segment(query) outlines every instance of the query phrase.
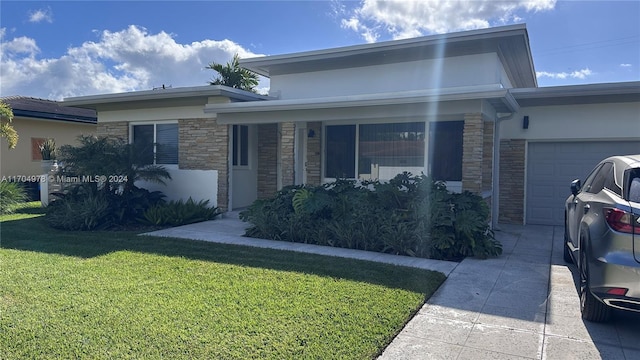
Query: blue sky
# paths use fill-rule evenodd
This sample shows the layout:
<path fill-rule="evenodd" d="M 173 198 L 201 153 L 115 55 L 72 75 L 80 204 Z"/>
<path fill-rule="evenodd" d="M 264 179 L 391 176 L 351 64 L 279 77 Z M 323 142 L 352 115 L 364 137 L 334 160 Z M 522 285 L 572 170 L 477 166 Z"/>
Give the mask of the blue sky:
<path fill-rule="evenodd" d="M 0 4 L 0 35 L 2 46 L 0 53 L 0 96 L 20 95 L 57 99 L 65 97 L 148 89 L 166 84 L 174 87 L 205 85 L 215 73 L 204 69 L 209 62 L 227 63 L 236 52 L 242 57 L 280 54 L 383 41 L 410 37 L 520 23 L 527 23 L 534 62 L 540 86 L 547 86 L 640 80 L 640 1 L 473 0 L 437 1 L 243 1 L 10 1 L 2 0 Z M 269 84 L 265 79 L 260 86 L 265 92 Z"/>

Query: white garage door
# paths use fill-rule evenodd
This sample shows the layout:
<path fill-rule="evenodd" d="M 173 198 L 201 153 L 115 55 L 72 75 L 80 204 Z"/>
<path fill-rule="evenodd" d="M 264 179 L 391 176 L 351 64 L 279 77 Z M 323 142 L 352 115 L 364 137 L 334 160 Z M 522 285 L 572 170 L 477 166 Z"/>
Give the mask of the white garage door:
<path fill-rule="evenodd" d="M 620 141 L 618 142 L 533 142 L 529 143 L 527 160 L 526 222 L 529 224 L 562 225 L 564 220 L 564 202 L 570 194 L 570 182 L 578 177 L 582 182 L 599 161 L 609 156 L 615 155 L 640 153 L 640 141 Z"/>

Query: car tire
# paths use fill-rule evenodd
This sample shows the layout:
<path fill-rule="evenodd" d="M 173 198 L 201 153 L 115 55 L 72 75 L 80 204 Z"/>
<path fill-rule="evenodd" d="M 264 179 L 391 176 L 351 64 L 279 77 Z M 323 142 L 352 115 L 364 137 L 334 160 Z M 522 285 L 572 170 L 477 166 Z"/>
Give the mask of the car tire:
<path fill-rule="evenodd" d="M 580 248 L 580 260 L 578 268 L 580 275 L 580 302 L 582 318 L 585 320 L 592 322 L 605 322 L 609 320 L 611 315 L 611 309 L 595 297 L 592 293 L 589 287 L 589 273 L 586 252 L 585 246 L 583 244 Z"/>
<path fill-rule="evenodd" d="M 571 255 L 571 251 L 568 246 L 568 242 L 569 240 L 568 238 L 566 226 L 565 225 L 564 236 L 563 256 L 565 262 L 570 264 L 573 263 L 573 259 Z"/>

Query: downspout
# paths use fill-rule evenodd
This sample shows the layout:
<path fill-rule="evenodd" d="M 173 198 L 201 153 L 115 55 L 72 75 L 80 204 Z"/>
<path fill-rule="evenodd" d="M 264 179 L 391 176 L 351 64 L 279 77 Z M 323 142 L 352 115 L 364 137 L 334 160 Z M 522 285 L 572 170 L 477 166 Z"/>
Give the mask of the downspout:
<path fill-rule="evenodd" d="M 492 192 L 491 213 L 492 213 L 491 226 L 493 230 L 499 230 L 498 224 L 499 212 L 499 187 L 500 165 L 499 161 L 500 157 L 500 123 L 503 121 L 512 119 L 516 112 L 512 112 L 502 116 L 497 116 L 494 125 L 493 158 Z"/>

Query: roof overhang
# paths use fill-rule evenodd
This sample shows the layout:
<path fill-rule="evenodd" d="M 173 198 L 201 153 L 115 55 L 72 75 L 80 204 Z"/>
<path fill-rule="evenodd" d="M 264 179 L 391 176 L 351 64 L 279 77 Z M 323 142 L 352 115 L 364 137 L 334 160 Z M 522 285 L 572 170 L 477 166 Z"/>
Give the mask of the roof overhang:
<path fill-rule="evenodd" d="M 225 86 L 215 85 L 207 86 L 171 88 L 130 92 L 96 95 L 77 97 L 65 98 L 63 102 L 64 106 L 69 106 L 93 109 L 97 110 L 103 108 L 108 108 L 120 106 L 126 106 L 134 103 L 138 104 L 142 103 L 160 107 L 165 106 L 188 105 L 202 105 L 207 103 L 210 97 L 226 97 L 233 101 L 252 101 L 269 99 L 268 96 L 260 95 L 250 92 Z"/>
<path fill-rule="evenodd" d="M 640 82 L 634 82 L 609 83 L 547 87 L 520 89 L 510 89 L 513 96 L 522 107 L 533 106 L 568 105 L 581 104 L 611 103 L 630 102 L 640 102 Z"/>
<path fill-rule="evenodd" d="M 481 87 L 436 89 L 413 91 L 347 96 L 289 100 L 275 100 L 260 102 L 230 103 L 220 104 L 206 104 L 204 113 L 214 113 L 218 115 L 218 122 L 222 124 L 229 124 L 239 122 L 219 115 L 224 114 L 248 114 L 311 110 L 357 108 L 382 106 L 420 104 L 474 100 L 487 101 L 494 107 L 496 112 L 505 113 L 516 112 L 519 108 L 518 104 L 510 93 L 508 89 L 494 87 L 480 86 Z"/>
<path fill-rule="evenodd" d="M 514 87 L 536 87 L 537 84 L 526 25 L 515 25 L 429 36 L 322 50 L 244 59 L 240 59 L 241 66 L 266 77 L 274 75 L 376 65 L 392 63 L 494 52 L 498 54 Z"/>

